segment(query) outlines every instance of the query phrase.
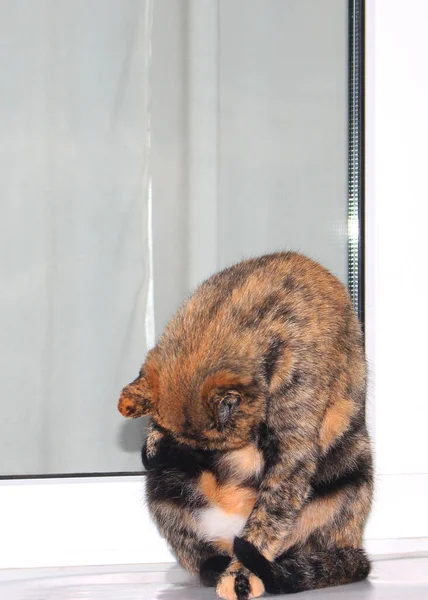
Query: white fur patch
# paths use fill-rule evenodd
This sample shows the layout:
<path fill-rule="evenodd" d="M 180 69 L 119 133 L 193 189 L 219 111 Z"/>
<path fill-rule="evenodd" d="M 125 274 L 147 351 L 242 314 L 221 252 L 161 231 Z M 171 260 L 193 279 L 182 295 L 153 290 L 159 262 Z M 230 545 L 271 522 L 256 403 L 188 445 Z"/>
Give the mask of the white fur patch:
<path fill-rule="evenodd" d="M 201 510 L 198 517 L 199 531 L 200 535 L 207 541 L 224 540 L 233 540 L 235 536 L 239 536 L 243 529 L 247 519 L 242 516 L 227 513 L 218 507 L 212 507 Z"/>

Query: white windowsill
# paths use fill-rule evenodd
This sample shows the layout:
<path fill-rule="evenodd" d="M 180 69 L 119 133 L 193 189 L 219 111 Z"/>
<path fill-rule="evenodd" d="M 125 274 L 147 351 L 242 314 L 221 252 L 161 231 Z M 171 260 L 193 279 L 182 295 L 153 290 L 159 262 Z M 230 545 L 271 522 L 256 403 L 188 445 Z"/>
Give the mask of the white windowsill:
<path fill-rule="evenodd" d="M 0 548 L 0 568 L 37 568 L 100 565 L 115 565 L 173 563 L 174 558 L 152 522 L 144 502 L 144 490 L 142 477 L 125 476 L 121 477 L 1 481 L 0 488 L 2 509 L 0 513 L 0 529 L 4 543 Z M 366 531 L 366 549 L 373 556 L 392 556 L 428 552 L 428 524 L 424 499 L 428 496 L 428 474 L 416 475 L 377 475 L 375 506 Z M 14 514 L 20 518 L 9 518 Z"/>

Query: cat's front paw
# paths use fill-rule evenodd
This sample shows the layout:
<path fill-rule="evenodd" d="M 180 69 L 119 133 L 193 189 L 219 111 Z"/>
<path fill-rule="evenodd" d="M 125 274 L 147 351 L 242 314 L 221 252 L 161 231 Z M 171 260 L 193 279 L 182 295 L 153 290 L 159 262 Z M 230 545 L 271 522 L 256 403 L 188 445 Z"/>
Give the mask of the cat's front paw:
<path fill-rule="evenodd" d="M 155 454 L 151 455 L 148 453 L 147 448 L 147 442 L 145 442 L 142 448 L 141 453 L 141 457 L 143 465 L 146 471 L 152 470 L 157 467 L 157 462 L 155 459 Z"/>
<path fill-rule="evenodd" d="M 164 434 L 158 430 L 152 427 L 148 434 L 142 449 L 141 454 L 143 465 L 146 470 L 152 470 L 160 467 L 158 454 L 162 443 L 164 440 Z"/>
<path fill-rule="evenodd" d="M 235 555 L 248 570 L 256 575 L 262 582 L 267 593 L 272 594 L 278 594 L 282 592 L 289 591 L 286 582 L 285 572 L 279 572 L 276 563 L 270 561 L 263 556 L 255 546 L 248 541 L 235 536 L 233 548 Z M 286 586 L 283 590 L 284 585 Z"/>
<path fill-rule="evenodd" d="M 256 576 L 236 562 L 233 562 L 221 577 L 216 588 L 217 595 L 224 600 L 249 600 L 260 597 L 264 592 L 264 587 L 262 581 Z"/>

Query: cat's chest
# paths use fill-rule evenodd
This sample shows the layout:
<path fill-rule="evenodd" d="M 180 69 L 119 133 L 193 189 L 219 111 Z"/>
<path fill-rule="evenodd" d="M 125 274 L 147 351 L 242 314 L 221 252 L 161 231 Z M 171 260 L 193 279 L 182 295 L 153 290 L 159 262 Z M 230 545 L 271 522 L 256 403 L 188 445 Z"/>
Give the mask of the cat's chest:
<path fill-rule="evenodd" d="M 215 474 L 210 471 L 203 471 L 197 483 L 198 490 L 205 500 L 206 506 L 199 510 L 197 517 L 201 536 L 205 539 L 210 541 L 223 540 L 232 540 L 235 536 L 240 534 L 256 502 L 258 482 L 264 467 L 264 462 L 262 454 L 255 445 L 250 444 L 241 449 L 226 453 L 217 460 Z"/>

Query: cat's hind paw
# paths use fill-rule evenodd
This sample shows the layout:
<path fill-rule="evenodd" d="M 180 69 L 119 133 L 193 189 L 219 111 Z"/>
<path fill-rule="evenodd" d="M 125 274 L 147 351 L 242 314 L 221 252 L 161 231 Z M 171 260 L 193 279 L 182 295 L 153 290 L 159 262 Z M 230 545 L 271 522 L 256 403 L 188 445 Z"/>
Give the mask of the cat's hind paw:
<path fill-rule="evenodd" d="M 238 571 L 230 573 L 225 573 L 218 583 L 216 590 L 218 596 L 224 600 L 249 600 L 260 597 L 264 592 L 264 587 L 262 581 L 255 575 L 251 573 L 246 569 L 242 569 Z"/>

